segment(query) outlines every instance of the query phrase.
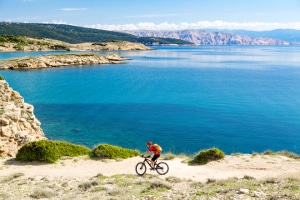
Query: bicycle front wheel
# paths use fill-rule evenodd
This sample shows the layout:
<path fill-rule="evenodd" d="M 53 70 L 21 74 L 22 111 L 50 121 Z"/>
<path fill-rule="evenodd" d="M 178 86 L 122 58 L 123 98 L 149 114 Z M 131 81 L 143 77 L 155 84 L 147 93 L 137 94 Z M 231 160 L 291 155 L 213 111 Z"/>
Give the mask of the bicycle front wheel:
<path fill-rule="evenodd" d="M 137 174 L 141 176 L 145 174 L 146 170 L 146 166 L 145 163 L 141 162 L 137 163 L 137 164 L 135 169 Z"/>
<path fill-rule="evenodd" d="M 164 162 L 161 162 L 157 164 L 156 169 L 157 173 L 161 175 L 164 175 L 168 173 L 169 169 L 169 168 L 168 164 Z"/>

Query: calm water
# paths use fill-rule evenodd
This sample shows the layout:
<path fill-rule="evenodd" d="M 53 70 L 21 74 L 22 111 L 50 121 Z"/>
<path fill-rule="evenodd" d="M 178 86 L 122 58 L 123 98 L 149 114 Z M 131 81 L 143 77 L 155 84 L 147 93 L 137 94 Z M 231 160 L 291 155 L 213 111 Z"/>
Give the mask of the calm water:
<path fill-rule="evenodd" d="M 28 71 L 0 71 L 1 75 L 8 81 L 10 86 L 21 93 L 27 103 L 35 105 L 35 114 L 42 123 L 42 127 L 48 139 L 63 140 L 92 147 L 101 143 L 107 143 L 145 151 L 145 141 L 151 140 L 161 144 L 165 152 L 171 151 L 175 153 L 183 152 L 190 154 L 195 153 L 202 149 L 213 147 L 218 147 L 227 153 L 238 152 L 246 153 L 259 152 L 270 149 L 274 151 L 287 150 L 300 153 L 300 47 L 295 46 L 285 47 L 260 46 L 256 47 L 222 46 L 212 47 L 159 47 L 154 51 L 129 51 L 117 52 L 122 56 L 133 59 L 124 64 L 108 65 L 66 67 Z M 43 53 L 0 53 L 0 59 L 30 55 L 35 56 Z"/>

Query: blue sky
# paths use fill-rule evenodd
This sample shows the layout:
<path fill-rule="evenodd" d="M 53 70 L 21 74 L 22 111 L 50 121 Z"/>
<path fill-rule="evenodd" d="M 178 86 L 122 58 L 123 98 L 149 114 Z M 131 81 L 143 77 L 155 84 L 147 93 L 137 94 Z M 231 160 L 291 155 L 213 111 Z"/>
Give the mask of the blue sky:
<path fill-rule="evenodd" d="M 270 30 L 280 28 L 291 28 L 300 30 L 300 0 L 184 0 L 117 0 L 0 0 L 0 21 L 11 22 L 46 23 L 58 23 L 97 28 L 109 30 L 165 30 L 218 28 L 223 29 Z"/>

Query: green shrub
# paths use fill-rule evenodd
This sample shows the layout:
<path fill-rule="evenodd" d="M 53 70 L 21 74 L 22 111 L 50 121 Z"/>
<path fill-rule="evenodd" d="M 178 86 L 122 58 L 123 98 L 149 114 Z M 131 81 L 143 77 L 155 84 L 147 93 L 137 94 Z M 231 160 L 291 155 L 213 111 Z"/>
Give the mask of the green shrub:
<path fill-rule="evenodd" d="M 20 148 L 16 156 L 16 159 L 22 161 L 40 161 L 44 162 L 53 163 L 57 161 L 59 159 L 64 156 L 69 156 L 73 157 L 82 155 L 86 155 L 90 154 L 91 150 L 86 147 L 65 142 L 59 141 L 40 140 L 42 141 L 36 141 L 25 144 L 24 146 Z"/>
<path fill-rule="evenodd" d="M 4 80 L 4 79 L 0 74 L 0 80 Z"/>
<path fill-rule="evenodd" d="M 140 155 L 140 152 L 136 150 L 129 149 L 111 145 L 107 144 L 100 144 L 92 150 L 91 157 L 98 158 L 107 158 L 111 159 L 120 158 L 128 158 Z"/>
<path fill-rule="evenodd" d="M 225 155 L 224 152 L 223 152 L 217 148 L 211 148 L 206 150 L 200 151 L 200 153 L 196 155 L 190 163 L 196 164 L 200 164 L 202 165 L 208 163 L 208 162 L 218 160 L 224 158 Z"/>
<path fill-rule="evenodd" d="M 24 46 L 21 44 L 17 44 L 12 48 L 14 48 L 19 51 L 23 51 L 24 50 Z"/>

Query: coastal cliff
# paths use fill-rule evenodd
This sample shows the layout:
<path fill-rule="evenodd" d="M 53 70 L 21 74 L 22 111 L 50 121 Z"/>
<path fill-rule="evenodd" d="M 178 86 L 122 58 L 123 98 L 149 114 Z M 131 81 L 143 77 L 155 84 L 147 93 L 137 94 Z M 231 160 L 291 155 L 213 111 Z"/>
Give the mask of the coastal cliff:
<path fill-rule="evenodd" d="M 28 142 L 39 140 L 46 139 L 44 135 L 43 131 L 40 126 L 41 124 L 35 116 L 33 111 L 34 107 L 29 104 L 24 102 L 24 98 L 17 92 L 10 88 L 8 83 L 4 80 L 0 80 L 0 157 L 14 157 L 21 146 Z"/>
<path fill-rule="evenodd" d="M 122 63 L 122 61 L 127 59 L 118 56 L 118 55 L 114 54 L 110 54 L 107 56 L 103 56 L 98 54 L 88 53 L 72 53 L 68 54 L 60 54 L 44 55 L 37 57 L 29 57 L 17 58 L 5 60 L 0 60 L 0 69 L 15 69 L 19 70 L 30 69 L 38 69 L 55 67 L 66 66 L 83 65 L 106 64 L 111 64 Z"/>

